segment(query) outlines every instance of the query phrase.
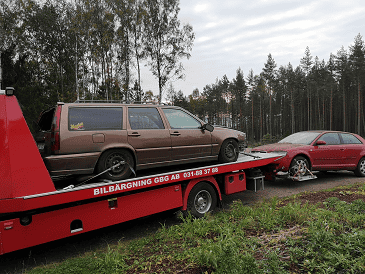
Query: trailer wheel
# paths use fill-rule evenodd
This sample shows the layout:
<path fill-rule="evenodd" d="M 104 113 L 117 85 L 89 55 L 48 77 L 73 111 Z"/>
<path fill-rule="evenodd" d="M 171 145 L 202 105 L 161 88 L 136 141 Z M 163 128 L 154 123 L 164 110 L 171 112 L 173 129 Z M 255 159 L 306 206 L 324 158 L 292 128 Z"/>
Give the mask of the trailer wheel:
<path fill-rule="evenodd" d="M 108 171 L 101 175 L 101 177 L 110 180 L 114 181 L 129 178 L 132 172 L 129 166 L 134 167 L 134 159 L 130 152 L 126 150 L 122 149 L 115 149 L 104 152 L 101 156 L 97 165 L 97 173 L 100 173 L 117 164 L 123 161 L 127 162 L 129 164 L 124 164 L 114 168 Z"/>
<path fill-rule="evenodd" d="M 232 139 L 229 139 L 224 141 L 221 147 L 219 155 L 219 162 L 224 163 L 233 162 L 237 160 L 239 152 L 239 147 L 237 141 Z"/>
<path fill-rule="evenodd" d="M 189 194 L 187 204 L 187 209 L 194 217 L 199 218 L 203 217 L 207 212 L 214 210 L 217 204 L 217 196 L 215 191 L 213 187 L 208 183 L 204 182 L 200 182 L 192 188 Z"/>
<path fill-rule="evenodd" d="M 359 177 L 365 177 L 365 157 L 364 157 L 359 160 L 361 161 L 359 161 L 355 171 L 355 175 Z"/>
<path fill-rule="evenodd" d="M 289 171 L 291 176 L 301 176 L 308 175 L 309 173 L 310 166 L 308 161 L 305 157 L 301 156 L 296 156 L 292 161 L 290 165 Z"/>

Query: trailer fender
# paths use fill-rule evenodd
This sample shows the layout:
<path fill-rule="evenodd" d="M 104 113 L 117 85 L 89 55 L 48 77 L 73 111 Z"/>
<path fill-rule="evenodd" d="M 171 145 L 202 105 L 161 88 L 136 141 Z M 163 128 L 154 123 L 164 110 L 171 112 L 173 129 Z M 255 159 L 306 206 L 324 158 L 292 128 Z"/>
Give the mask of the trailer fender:
<path fill-rule="evenodd" d="M 223 200 L 222 199 L 221 192 L 218 184 L 213 176 L 209 176 L 205 177 L 193 179 L 189 182 L 187 186 L 183 192 L 183 205 L 182 210 L 186 211 L 187 209 L 188 199 L 190 192 L 195 185 L 201 182 L 207 182 L 211 184 L 214 188 L 216 190 L 219 201 Z"/>

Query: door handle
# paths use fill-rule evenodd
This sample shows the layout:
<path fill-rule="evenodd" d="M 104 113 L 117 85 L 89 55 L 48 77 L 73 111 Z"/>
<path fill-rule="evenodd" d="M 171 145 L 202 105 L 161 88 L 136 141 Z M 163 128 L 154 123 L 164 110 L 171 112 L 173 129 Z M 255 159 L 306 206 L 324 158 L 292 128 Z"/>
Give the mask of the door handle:
<path fill-rule="evenodd" d="M 181 134 L 177 131 L 173 132 L 169 134 L 175 136 L 180 136 Z"/>
<path fill-rule="evenodd" d="M 133 132 L 127 135 L 130 136 L 136 136 L 137 137 L 141 135 L 137 132 Z"/>

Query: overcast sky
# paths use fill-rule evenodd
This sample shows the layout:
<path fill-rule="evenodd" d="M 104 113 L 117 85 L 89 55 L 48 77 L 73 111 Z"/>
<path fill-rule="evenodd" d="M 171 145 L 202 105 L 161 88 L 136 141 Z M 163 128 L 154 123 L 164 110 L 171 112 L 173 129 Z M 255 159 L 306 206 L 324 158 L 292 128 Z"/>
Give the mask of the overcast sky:
<path fill-rule="evenodd" d="M 185 80 L 174 81 L 173 85 L 176 91 L 182 90 L 187 97 L 197 87 L 201 93 L 206 85 L 214 84 L 217 78 L 221 79 L 225 74 L 230 81 L 235 78 L 237 69 L 241 68 L 245 77 L 252 68 L 255 75 L 261 72 L 270 52 L 278 67 L 286 65 L 290 62 L 294 67 L 298 66 L 307 46 L 309 47 L 311 55 L 327 62 L 331 53 L 336 54 L 342 45 L 347 50 L 359 33 L 364 37 L 365 33 L 365 0 L 359 0 L 201 0 L 180 0 L 180 9 L 179 18 L 182 23 L 192 25 L 196 36 L 190 60 L 183 60 L 186 75 Z M 144 69 L 142 76 L 142 87 L 144 91 L 151 90 L 158 95 L 158 81 L 151 76 Z"/>

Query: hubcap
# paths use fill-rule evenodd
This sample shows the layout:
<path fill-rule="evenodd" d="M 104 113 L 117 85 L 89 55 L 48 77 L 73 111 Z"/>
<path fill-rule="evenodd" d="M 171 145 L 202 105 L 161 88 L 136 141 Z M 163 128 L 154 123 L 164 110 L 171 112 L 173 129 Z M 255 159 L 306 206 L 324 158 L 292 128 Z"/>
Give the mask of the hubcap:
<path fill-rule="evenodd" d="M 236 154 L 236 150 L 233 144 L 231 143 L 227 145 L 225 149 L 225 155 L 229 158 L 234 158 Z"/>
<path fill-rule="evenodd" d="M 209 192 L 205 190 L 201 190 L 196 196 L 194 200 L 194 205 L 197 212 L 201 214 L 208 212 L 211 207 L 212 203 L 212 198 Z"/>
<path fill-rule="evenodd" d="M 111 155 L 110 155 L 106 162 L 106 169 L 107 169 L 115 165 L 116 165 L 122 161 L 124 161 L 124 158 L 119 154 L 113 154 Z M 124 165 L 120 165 L 116 167 L 115 167 L 111 170 L 109 172 L 110 175 L 117 175 L 121 174 L 124 170 Z"/>
<path fill-rule="evenodd" d="M 292 172 L 293 174 L 291 175 L 302 175 L 302 176 L 306 174 L 307 170 L 307 166 L 306 161 L 302 160 L 298 160 L 296 164 L 292 167 Z"/>
<path fill-rule="evenodd" d="M 361 173 L 365 174 L 365 160 L 363 160 L 360 162 L 359 169 Z"/>

